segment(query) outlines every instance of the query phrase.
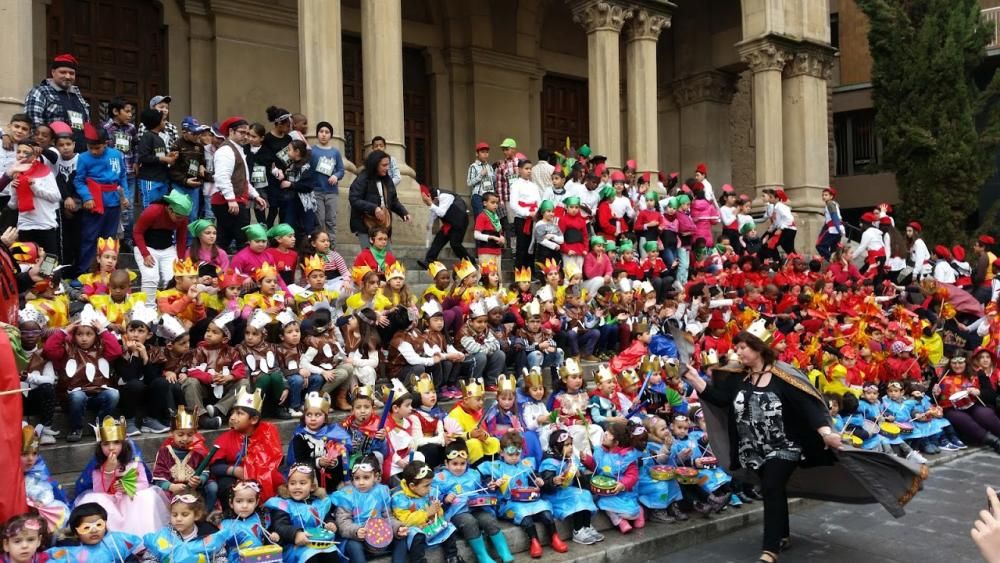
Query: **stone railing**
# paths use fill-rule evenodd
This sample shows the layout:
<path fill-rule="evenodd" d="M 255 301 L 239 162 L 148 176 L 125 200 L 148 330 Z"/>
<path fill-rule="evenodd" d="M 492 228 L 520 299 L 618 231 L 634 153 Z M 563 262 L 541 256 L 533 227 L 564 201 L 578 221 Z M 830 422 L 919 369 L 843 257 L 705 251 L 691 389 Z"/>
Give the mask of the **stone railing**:
<path fill-rule="evenodd" d="M 983 19 L 986 24 L 992 28 L 992 41 L 987 45 L 986 49 L 996 49 L 1000 48 L 1000 7 L 995 7 L 993 8 L 987 8 L 982 10 Z"/>

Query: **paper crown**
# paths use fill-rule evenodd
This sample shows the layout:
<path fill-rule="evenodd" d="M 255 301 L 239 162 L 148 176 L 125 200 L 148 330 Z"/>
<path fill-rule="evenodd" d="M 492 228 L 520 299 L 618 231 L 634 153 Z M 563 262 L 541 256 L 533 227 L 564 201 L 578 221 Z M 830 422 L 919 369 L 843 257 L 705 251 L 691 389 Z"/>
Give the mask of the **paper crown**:
<path fill-rule="evenodd" d="M 191 261 L 190 257 L 187 257 L 182 260 L 176 258 L 173 262 L 173 276 L 198 276 L 198 266 Z"/>
<path fill-rule="evenodd" d="M 483 277 L 487 276 L 489 274 L 494 274 L 498 273 L 498 261 L 489 261 L 481 264 L 480 272 Z"/>
<path fill-rule="evenodd" d="M 44 312 L 28 303 L 25 307 L 18 312 L 18 322 L 21 324 L 33 322 L 43 328 L 47 326 L 48 322 L 48 318 Z"/>
<path fill-rule="evenodd" d="M 184 405 L 178 405 L 174 420 L 174 429 L 179 430 L 197 430 L 197 418 L 196 413 L 187 411 Z"/>
<path fill-rule="evenodd" d="M 397 278 L 401 278 L 405 280 L 406 274 L 406 270 L 402 263 L 397 261 L 387 266 L 384 273 L 387 280 Z"/>
<path fill-rule="evenodd" d="M 501 308 L 503 305 L 499 298 L 496 296 L 490 296 L 485 299 L 485 304 L 488 311 L 498 308 Z"/>
<path fill-rule="evenodd" d="M 382 386 L 382 396 L 384 401 L 388 401 L 389 396 L 391 391 L 393 397 L 392 402 L 398 401 L 405 395 L 409 395 L 409 391 L 403 383 L 398 378 L 392 378 L 389 386 Z"/>
<path fill-rule="evenodd" d="M 421 310 L 424 315 L 429 318 L 439 314 L 443 314 L 443 312 L 440 303 L 436 300 L 431 299 L 427 301 L 421 305 Z"/>
<path fill-rule="evenodd" d="M 523 267 L 521 268 L 515 268 L 515 282 L 520 283 L 524 282 L 529 283 L 532 281 L 532 273 L 530 267 Z"/>
<path fill-rule="evenodd" d="M 433 379 L 428 373 L 422 373 L 418 376 L 414 375 L 411 376 L 411 385 L 417 393 L 423 393 L 434 392 L 435 390 Z"/>
<path fill-rule="evenodd" d="M 567 263 L 563 269 L 566 280 L 569 280 L 575 276 L 582 275 L 582 270 L 577 264 L 573 263 Z"/>
<path fill-rule="evenodd" d="M 653 285 L 648 281 L 642 281 L 636 285 L 635 290 L 640 291 L 647 294 L 651 294 L 655 291 Z"/>
<path fill-rule="evenodd" d="M 536 292 L 535 296 L 538 302 L 544 303 L 554 301 L 555 297 L 552 289 L 550 285 L 545 285 Z"/>
<path fill-rule="evenodd" d="M 719 364 L 719 357 L 716 349 L 710 349 L 703 351 L 700 357 L 702 366 L 705 367 L 711 367 L 715 366 Z"/>
<path fill-rule="evenodd" d="M 540 366 L 534 366 L 529 372 L 525 367 L 523 377 L 525 389 L 530 389 L 531 387 L 544 386 L 544 379 Z"/>
<path fill-rule="evenodd" d="M 485 387 L 482 378 L 471 378 L 467 384 L 465 380 L 459 380 L 459 385 L 462 392 L 463 398 L 472 397 L 483 397 L 485 393 Z"/>
<path fill-rule="evenodd" d="M 98 434 L 100 441 L 105 442 L 117 441 L 121 442 L 125 441 L 127 433 L 126 430 L 126 420 L 122 417 L 117 420 L 110 416 L 106 416 L 100 423 L 98 430 Z"/>
<path fill-rule="evenodd" d="M 622 278 L 618 283 L 620 292 L 631 292 L 633 288 L 632 280 L 628 278 Z"/>
<path fill-rule="evenodd" d="M 656 356 L 650 355 L 643 358 L 640 367 L 640 373 L 646 374 L 660 372 L 662 368 L 661 360 Z"/>
<path fill-rule="evenodd" d="M 372 269 L 364 264 L 360 266 L 356 266 L 352 268 L 352 279 L 356 285 L 361 285 L 364 278 Z"/>
<path fill-rule="evenodd" d="M 316 409 L 328 415 L 331 405 L 331 400 L 329 394 L 325 393 L 321 394 L 315 391 L 305 394 L 303 413 L 311 409 Z"/>
<path fill-rule="evenodd" d="M 234 321 L 236 317 L 236 313 L 231 310 L 226 310 L 213 318 L 210 323 L 221 329 L 227 334 L 229 334 L 230 330 L 229 324 Z"/>
<path fill-rule="evenodd" d="M 79 323 L 84 326 L 96 326 L 100 329 L 105 328 L 109 323 L 108 319 L 100 312 L 95 309 L 92 305 L 88 303 L 79 314 Z"/>
<path fill-rule="evenodd" d="M 485 302 L 481 301 L 476 301 L 470 304 L 469 308 L 470 310 L 469 319 L 488 315 L 488 310 L 486 306 Z"/>
<path fill-rule="evenodd" d="M 362 397 L 366 397 L 370 399 L 374 400 L 375 396 L 375 391 L 373 386 L 369 385 L 361 385 L 355 387 L 352 391 L 352 398 Z"/>
<path fill-rule="evenodd" d="M 156 334 L 170 344 L 189 331 L 187 330 L 177 318 L 171 315 L 163 315 L 160 320 L 160 323 L 156 330 Z"/>
<path fill-rule="evenodd" d="M 627 387 L 638 385 L 640 381 L 640 377 L 635 370 L 624 370 L 619 374 L 618 379 L 619 384 L 622 388 Z"/>
<path fill-rule="evenodd" d="M 432 279 L 436 277 L 440 272 L 447 270 L 447 268 L 442 262 L 438 261 L 433 261 L 428 266 L 428 273 Z"/>
<path fill-rule="evenodd" d="M 309 276 L 312 272 L 319 271 L 325 271 L 325 267 L 323 259 L 318 255 L 312 255 L 304 258 L 302 265 L 303 272 L 305 276 Z"/>
<path fill-rule="evenodd" d="M 547 275 L 551 273 L 556 273 L 560 272 L 560 267 L 558 263 L 552 258 L 548 258 L 543 262 L 536 262 L 536 265 L 543 274 Z"/>
<path fill-rule="evenodd" d="M 506 391 L 516 393 L 517 389 L 517 381 L 515 376 L 502 373 L 498 375 L 497 384 L 497 392 L 498 394 Z"/>
<path fill-rule="evenodd" d="M 458 279 L 461 280 L 477 272 L 476 267 L 467 259 L 463 259 L 457 263 L 454 269 Z"/>
<path fill-rule="evenodd" d="M 249 321 L 249 325 L 259 330 L 263 330 L 268 325 L 272 323 L 274 319 L 262 309 L 255 309 L 251 315 Z"/>
<path fill-rule="evenodd" d="M 21 445 L 21 455 L 35 452 L 38 450 L 40 443 L 40 437 L 35 427 L 26 424 L 21 427 L 22 434 Z M 31 468 L 23 468 L 27 470 Z"/>
<path fill-rule="evenodd" d="M 253 271 L 253 280 L 259 283 L 264 279 L 270 277 L 278 278 L 278 273 L 276 268 L 269 263 L 265 261 L 262 265 Z"/>
<path fill-rule="evenodd" d="M 522 312 L 525 317 L 535 317 L 540 316 L 541 312 L 541 304 L 535 300 L 525 304 L 522 308 Z"/>
<path fill-rule="evenodd" d="M 645 321 L 641 321 L 633 324 L 631 330 L 633 335 L 647 333 L 650 329 L 650 325 Z"/>
<path fill-rule="evenodd" d="M 260 389 L 255 389 L 252 394 L 247 392 L 245 388 L 240 388 L 237 392 L 236 396 L 235 407 L 240 407 L 246 409 L 251 409 L 257 413 L 260 413 L 263 405 L 263 397 Z"/>
<path fill-rule="evenodd" d="M 156 324 L 158 317 L 158 312 L 156 308 L 148 306 L 145 302 L 136 302 L 128 314 L 129 322 L 141 322 L 150 327 Z"/>
<path fill-rule="evenodd" d="M 565 379 L 572 375 L 582 375 L 582 369 L 576 360 L 572 358 L 568 358 L 560 369 L 560 374 L 561 378 Z"/>
<path fill-rule="evenodd" d="M 236 287 L 241 286 L 246 278 L 238 272 L 230 269 L 223 273 L 219 278 L 219 289 L 225 289 L 229 287 Z"/>
<path fill-rule="evenodd" d="M 298 321 L 298 319 L 294 313 L 290 309 L 286 308 L 279 313 L 275 318 L 282 328 L 290 324 Z"/>
<path fill-rule="evenodd" d="M 594 378 L 596 383 L 601 384 L 607 381 L 615 382 L 615 378 L 613 374 L 607 365 L 603 364 L 594 372 Z"/>
<path fill-rule="evenodd" d="M 32 242 L 19 242 L 12 243 L 9 247 L 13 257 L 18 263 L 27 266 L 35 265 L 39 260 L 40 255 L 38 245 Z"/>
<path fill-rule="evenodd" d="M 97 245 L 98 257 L 106 252 L 113 252 L 118 255 L 120 249 L 120 245 L 117 239 L 108 237 L 110 238 L 98 238 Z"/>
<path fill-rule="evenodd" d="M 752 322 L 746 330 L 748 333 L 760 339 L 765 343 L 769 343 L 773 336 L 773 332 L 767 328 L 766 320 L 762 318 Z"/>

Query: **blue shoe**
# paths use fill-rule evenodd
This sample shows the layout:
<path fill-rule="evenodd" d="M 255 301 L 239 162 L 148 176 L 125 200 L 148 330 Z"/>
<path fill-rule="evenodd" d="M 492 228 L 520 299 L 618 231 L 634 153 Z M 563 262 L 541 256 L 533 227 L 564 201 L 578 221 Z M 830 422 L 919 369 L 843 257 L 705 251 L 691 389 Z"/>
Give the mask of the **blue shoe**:
<path fill-rule="evenodd" d="M 952 443 L 959 449 L 967 449 L 968 447 L 966 444 L 959 439 L 956 438 Z"/>
<path fill-rule="evenodd" d="M 959 449 L 957 445 L 947 441 L 943 441 L 940 445 L 940 449 L 944 451 L 956 451 Z"/>

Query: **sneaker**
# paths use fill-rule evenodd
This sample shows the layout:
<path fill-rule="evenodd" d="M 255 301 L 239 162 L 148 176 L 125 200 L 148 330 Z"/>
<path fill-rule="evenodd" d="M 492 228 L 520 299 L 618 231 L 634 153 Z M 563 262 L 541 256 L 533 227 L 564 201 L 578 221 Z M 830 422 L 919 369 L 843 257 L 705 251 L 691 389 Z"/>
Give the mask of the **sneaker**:
<path fill-rule="evenodd" d="M 209 405 L 205 407 L 205 415 L 211 418 L 217 416 L 216 409 L 214 405 Z"/>
<path fill-rule="evenodd" d="M 277 412 L 277 418 L 285 420 L 289 420 L 295 418 L 294 410 L 286 407 L 280 407 Z"/>
<path fill-rule="evenodd" d="M 912 450 L 907 456 L 906 459 L 913 462 L 920 464 L 927 464 L 927 459 L 916 450 Z"/>
<path fill-rule="evenodd" d="M 82 430 L 78 429 L 70 431 L 67 436 L 65 440 L 69 443 L 73 443 L 80 442 L 82 438 Z"/>
<path fill-rule="evenodd" d="M 39 439 L 39 445 L 50 445 L 56 443 L 56 439 L 54 436 L 45 434 L 43 433 Z"/>
<path fill-rule="evenodd" d="M 941 453 L 939 447 L 932 443 L 927 442 L 922 449 L 922 453 L 929 455 L 936 455 Z"/>
<path fill-rule="evenodd" d="M 667 513 L 677 521 L 682 522 L 686 521 L 690 518 L 678 507 L 677 503 L 671 503 L 667 509 Z"/>
<path fill-rule="evenodd" d="M 735 494 L 731 494 L 729 497 L 729 505 L 738 508 L 742 508 L 743 504 L 742 500 Z"/>
<path fill-rule="evenodd" d="M 143 434 L 136 424 L 134 420 L 128 420 L 126 427 L 126 436 L 130 437 L 137 436 Z"/>
<path fill-rule="evenodd" d="M 56 430 L 50 426 L 42 426 L 42 434 L 48 436 L 57 437 L 60 435 L 60 431 Z"/>
<path fill-rule="evenodd" d="M 590 354 L 582 357 L 582 360 L 586 362 L 598 362 L 601 360 L 596 356 L 592 355 L 594 354 Z"/>
<path fill-rule="evenodd" d="M 695 511 L 701 514 L 707 518 L 715 510 L 711 504 L 699 501 L 695 501 L 692 503 Z"/>
<path fill-rule="evenodd" d="M 656 522 L 672 523 L 676 522 L 675 518 L 666 510 L 654 510 L 651 515 L 651 519 Z"/>
<path fill-rule="evenodd" d="M 605 541 L 605 536 L 599 532 L 592 526 L 588 526 L 585 530 L 586 530 L 588 534 L 598 542 Z"/>
<path fill-rule="evenodd" d="M 742 492 L 740 492 L 735 494 L 743 504 L 752 504 L 754 501 L 749 496 Z"/>
<path fill-rule="evenodd" d="M 572 541 L 579 544 L 584 545 L 591 545 L 597 542 L 597 540 L 591 536 L 588 532 L 587 528 L 582 528 L 573 532 L 572 537 Z"/>
<path fill-rule="evenodd" d="M 202 415 L 199 419 L 199 423 L 198 428 L 201 430 L 213 430 L 221 428 L 222 424 L 222 419 L 218 416 L 210 416 L 206 415 Z"/>
<path fill-rule="evenodd" d="M 968 447 L 965 443 L 960 440 L 960 439 L 956 438 L 952 443 L 960 450 L 967 449 Z"/>
<path fill-rule="evenodd" d="M 942 441 L 938 447 L 943 451 L 956 451 L 960 448 L 950 442 L 946 441 Z"/>
<path fill-rule="evenodd" d="M 160 434 L 168 432 L 170 428 L 154 418 L 145 418 L 141 427 L 142 432 L 156 434 Z"/>

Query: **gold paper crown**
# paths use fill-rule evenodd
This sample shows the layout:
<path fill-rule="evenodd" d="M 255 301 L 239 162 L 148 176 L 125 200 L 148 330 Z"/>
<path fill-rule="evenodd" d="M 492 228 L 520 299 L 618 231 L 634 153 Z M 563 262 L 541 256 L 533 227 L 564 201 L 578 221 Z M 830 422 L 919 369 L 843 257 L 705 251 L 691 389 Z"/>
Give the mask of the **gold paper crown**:
<path fill-rule="evenodd" d="M 773 331 L 769 330 L 766 323 L 766 320 L 761 318 L 754 321 L 745 331 L 766 343 L 769 343 L 773 336 Z"/>
<path fill-rule="evenodd" d="M 525 370 L 524 380 L 525 390 L 529 389 L 532 387 L 540 386 L 544 387 L 544 378 L 542 374 L 540 366 L 535 366 L 529 371 Z"/>
<path fill-rule="evenodd" d="M 645 374 L 657 372 L 661 371 L 662 366 L 660 360 L 657 356 L 650 355 L 643 358 L 640 368 L 641 373 Z"/>
<path fill-rule="evenodd" d="M 515 268 L 515 282 L 518 283 L 525 282 L 530 283 L 532 280 L 532 273 L 530 267 L 524 267 L 522 268 Z"/>
<path fill-rule="evenodd" d="M 390 380 L 391 386 L 382 386 L 382 397 L 387 403 L 391 391 L 393 397 L 391 402 L 395 403 L 405 396 L 409 396 L 409 391 L 399 379 L 394 378 Z"/>
<path fill-rule="evenodd" d="M 110 416 L 106 416 L 101 423 L 99 429 L 99 437 L 102 442 L 108 442 L 117 441 L 122 442 L 126 440 L 126 422 L 123 417 L 117 420 Z"/>
<path fill-rule="evenodd" d="M 477 270 L 475 266 L 466 258 L 457 263 L 454 269 L 459 280 L 461 280 L 470 275 L 474 274 Z"/>
<path fill-rule="evenodd" d="M 278 278 L 278 274 L 277 269 L 269 263 L 265 261 L 261 266 L 254 270 L 253 275 L 254 281 L 259 282 L 268 277 Z"/>
<path fill-rule="evenodd" d="M 522 312 L 526 318 L 529 317 L 536 317 L 541 315 L 541 306 L 539 302 L 534 300 L 522 306 Z"/>
<path fill-rule="evenodd" d="M 568 358 L 563 365 L 560 370 L 560 375 L 562 379 L 566 379 L 571 375 L 582 375 L 582 370 L 576 360 L 572 358 Z"/>
<path fill-rule="evenodd" d="M 636 323 L 632 326 L 631 331 L 633 335 L 637 334 L 641 334 L 649 332 L 651 326 L 645 321 L 641 321 Z"/>
<path fill-rule="evenodd" d="M 718 354 L 717 350 L 713 348 L 703 351 L 701 355 L 701 362 L 702 366 L 707 367 L 712 367 L 717 365 L 720 363 Z"/>
<path fill-rule="evenodd" d="M 356 285 L 360 286 L 366 274 L 372 271 L 371 268 L 365 265 L 357 266 L 352 268 L 352 279 Z"/>
<path fill-rule="evenodd" d="M 544 262 L 540 263 L 536 263 L 541 271 L 546 275 L 555 272 L 559 272 L 560 270 L 559 264 L 552 258 L 547 258 Z"/>
<path fill-rule="evenodd" d="M 598 369 L 594 373 L 594 378 L 596 383 L 601 384 L 607 381 L 611 381 L 614 382 L 615 380 L 614 376 L 607 365 L 600 365 Z"/>
<path fill-rule="evenodd" d="M 315 271 L 325 271 L 325 266 L 322 258 L 317 255 L 308 256 L 303 260 L 302 267 L 304 275 L 308 276 Z"/>
<path fill-rule="evenodd" d="M 108 237 L 110 238 L 98 238 L 97 244 L 98 252 L 98 256 L 106 252 L 113 252 L 118 255 L 120 249 L 120 245 L 117 239 Z"/>
<path fill-rule="evenodd" d="M 497 394 L 507 391 L 516 393 L 517 387 L 517 379 L 513 376 L 502 373 L 498 376 L 497 385 Z"/>
<path fill-rule="evenodd" d="M 174 422 L 174 428 L 178 430 L 197 430 L 197 416 L 193 413 L 187 411 L 184 405 L 179 405 L 176 412 Z"/>
<path fill-rule="evenodd" d="M 418 376 L 414 375 L 411 376 L 411 385 L 417 393 L 426 393 L 436 391 L 432 377 L 426 373 L 422 373 Z"/>
<path fill-rule="evenodd" d="M 624 388 L 640 384 L 640 378 L 635 370 L 624 370 L 619 374 L 618 381 L 620 386 Z"/>
<path fill-rule="evenodd" d="M 438 261 L 433 261 L 428 266 L 428 273 L 432 279 L 436 277 L 441 271 L 447 270 L 447 268 L 442 262 Z"/>
<path fill-rule="evenodd" d="M 29 425 L 24 425 L 22 428 L 21 455 L 35 452 L 39 449 L 40 439 L 34 427 Z M 26 470 L 30 468 L 22 468 Z"/>
<path fill-rule="evenodd" d="M 567 281 L 573 277 L 582 274 L 581 268 L 574 263 L 567 263 L 564 269 L 564 274 Z"/>
<path fill-rule="evenodd" d="M 402 263 L 397 261 L 390 265 L 385 269 L 385 276 L 387 280 L 392 279 L 396 277 L 405 278 L 406 270 Z"/>
<path fill-rule="evenodd" d="M 190 257 L 186 257 L 184 260 L 175 259 L 173 263 L 173 276 L 198 276 L 198 266 L 191 261 Z"/>
<path fill-rule="evenodd" d="M 483 263 L 480 269 L 481 275 L 485 277 L 486 275 L 496 273 L 498 272 L 498 265 L 497 261 L 488 261 L 490 262 Z"/>
<path fill-rule="evenodd" d="M 485 387 L 482 378 L 471 378 L 467 384 L 464 380 L 460 380 L 459 384 L 462 392 L 463 398 L 472 397 L 482 397 L 485 393 Z"/>
<path fill-rule="evenodd" d="M 374 400 L 375 396 L 375 391 L 373 386 L 367 385 L 362 385 L 354 387 L 352 394 L 353 398 L 362 397 L 366 397 L 370 399 Z"/>
<path fill-rule="evenodd" d="M 306 394 L 304 401 L 304 407 L 303 411 L 307 411 L 310 409 L 317 409 L 325 414 L 329 413 L 331 402 L 329 394 L 325 393 L 321 394 L 315 391 Z"/>
<path fill-rule="evenodd" d="M 255 389 L 252 394 L 248 392 L 243 388 L 240 388 L 237 393 L 236 398 L 235 407 L 239 407 L 247 409 L 251 409 L 259 413 L 261 412 L 263 401 L 262 393 L 260 389 Z"/>

